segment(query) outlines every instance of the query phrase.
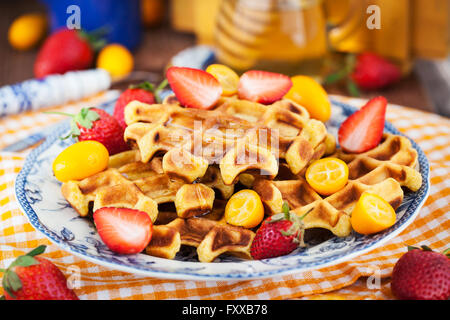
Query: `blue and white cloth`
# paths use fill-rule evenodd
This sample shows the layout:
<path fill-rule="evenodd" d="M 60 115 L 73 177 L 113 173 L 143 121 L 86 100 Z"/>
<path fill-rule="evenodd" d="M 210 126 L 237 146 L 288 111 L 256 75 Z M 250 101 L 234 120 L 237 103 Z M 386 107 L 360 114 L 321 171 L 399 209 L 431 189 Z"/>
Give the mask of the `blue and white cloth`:
<path fill-rule="evenodd" d="M 106 70 L 100 69 L 90 69 L 92 70 L 68 72 L 62 75 L 51 75 L 41 79 L 32 79 L 12 85 L 8 85 L 0 88 L 0 117 L 31 110 L 60 105 L 79 100 L 96 94 L 109 88 L 111 84 L 111 79 L 109 74 Z"/>

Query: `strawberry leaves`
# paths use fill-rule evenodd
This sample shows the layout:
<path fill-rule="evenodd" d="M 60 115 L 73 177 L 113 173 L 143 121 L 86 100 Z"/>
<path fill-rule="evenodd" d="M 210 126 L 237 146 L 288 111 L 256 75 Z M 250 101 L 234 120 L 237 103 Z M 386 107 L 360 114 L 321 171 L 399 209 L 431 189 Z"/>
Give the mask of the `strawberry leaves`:
<path fill-rule="evenodd" d="M 82 108 L 79 113 L 75 115 L 62 112 L 44 112 L 50 114 L 55 114 L 67 116 L 71 118 L 70 125 L 70 131 L 68 135 L 60 138 L 64 140 L 70 137 L 77 139 L 81 133 L 78 125 L 87 129 L 92 129 L 94 122 L 100 119 L 100 115 L 91 108 Z"/>
<path fill-rule="evenodd" d="M 91 129 L 92 128 L 95 121 L 100 119 L 100 115 L 96 112 L 92 110 L 90 109 L 92 108 L 83 108 L 79 113 L 75 115 L 71 115 L 70 127 L 71 129 L 70 133 L 65 137 L 63 139 L 70 137 L 77 139 L 80 135 L 81 133 L 79 128 L 78 125 L 87 129 Z"/>
<path fill-rule="evenodd" d="M 337 71 L 326 76 L 324 80 L 324 85 L 331 85 L 340 82 L 345 82 L 348 91 L 352 96 L 359 97 L 360 93 L 358 86 L 352 78 L 351 75 L 355 68 L 356 64 L 356 56 L 353 54 L 348 54 L 345 59 L 344 67 Z"/>
<path fill-rule="evenodd" d="M 413 250 L 417 250 L 428 251 L 433 252 L 433 250 L 429 247 L 425 245 L 421 245 L 420 248 L 418 247 L 408 245 L 407 248 L 408 252 Z M 450 247 L 442 252 L 442 254 L 448 258 L 450 258 Z"/>
<path fill-rule="evenodd" d="M 151 83 L 147 81 L 140 83 L 136 85 L 131 85 L 130 84 L 129 89 L 142 89 L 147 91 L 153 94 L 157 103 L 161 103 L 162 101 L 161 97 L 160 96 L 161 91 L 168 85 L 168 81 L 169 80 L 165 79 L 156 87 Z"/>
<path fill-rule="evenodd" d="M 296 214 L 291 212 L 287 201 L 284 201 L 282 208 L 282 212 L 271 217 L 272 218 L 266 222 L 269 223 L 274 223 L 285 220 L 291 222 L 291 226 L 286 230 L 280 230 L 280 232 L 283 236 L 288 237 L 294 236 L 293 241 L 301 246 L 304 246 L 303 238 L 304 232 L 304 226 L 302 222 L 303 218 L 313 209 L 311 209 L 307 212 L 301 217 Z"/>
<path fill-rule="evenodd" d="M 34 265 L 39 264 L 39 261 L 34 258 L 35 256 L 39 255 L 45 251 L 46 247 L 45 245 L 41 245 L 24 255 L 20 256 L 6 269 L 0 269 L 0 271 L 4 273 L 4 276 L 2 281 L 2 285 L 4 289 L 11 297 L 15 297 L 14 292 L 16 292 L 22 288 L 22 283 L 18 275 L 13 269 L 17 266 L 24 267 L 28 267 Z"/>

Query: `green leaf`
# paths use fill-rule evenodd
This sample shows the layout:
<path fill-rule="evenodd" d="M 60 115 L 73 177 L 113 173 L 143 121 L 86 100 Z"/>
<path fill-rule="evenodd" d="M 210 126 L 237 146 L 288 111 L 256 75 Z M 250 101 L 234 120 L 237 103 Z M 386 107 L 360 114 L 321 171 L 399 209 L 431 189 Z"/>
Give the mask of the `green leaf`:
<path fill-rule="evenodd" d="M 8 271 L 7 275 L 6 275 L 9 285 L 12 290 L 12 291 L 16 292 L 20 289 L 22 288 L 22 283 L 18 275 L 13 271 Z"/>
<path fill-rule="evenodd" d="M 26 267 L 37 264 L 39 264 L 39 261 L 34 258 L 34 257 L 26 255 L 22 255 L 24 256 L 20 256 L 11 264 L 10 268 L 15 266 L 19 266 Z"/>
<path fill-rule="evenodd" d="M 423 251 L 434 251 L 432 249 L 425 245 L 422 245 L 421 247 Z"/>
<path fill-rule="evenodd" d="M 168 80 L 166 79 L 164 79 L 158 86 L 156 89 L 156 91 L 160 91 L 164 89 L 168 84 Z"/>
<path fill-rule="evenodd" d="M 282 212 L 286 214 L 289 214 L 290 210 L 289 205 L 287 201 L 284 201 L 282 207 Z"/>
<path fill-rule="evenodd" d="M 407 247 L 408 251 L 413 251 L 411 250 L 420 249 L 418 247 L 410 246 L 408 245 Z"/>
<path fill-rule="evenodd" d="M 1 297 L 0 295 L 0 300 L 6 300 L 5 296 L 3 294 Z"/>
<path fill-rule="evenodd" d="M 104 47 L 107 43 L 106 39 L 105 38 L 111 31 L 112 30 L 110 26 L 106 25 L 103 26 L 95 30 L 87 32 L 82 30 L 78 30 L 78 35 L 83 39 L 89 42 L 90 45 L 93 50 L 97 52 L 98 51 Z"/>
<path fill-rule="evenodd" d="M 147 81 L 134 85 L 130 85 L 129 88 L 132 89 L 142 89 L 150 92 L 153 93 L 155 89 L 153 84 Z"/>
<path fill-rule="evenodd" d="M 341 71 L 337 72 L 326 76 L 323 82 L 324 85 L 328 85 L 333 84 L 343 79 L 347 76 L 347 74 L 344 69 Z"/>
<path fill-rule="evenodd" d="M 274 223 L 280 221 L 284 219 L 284 213 L 278 213 L 280 214 L 276 214 L 271 217 L 270 220 L 267 220 L 267 223 Z"/>
<path fill-rule="evenodd" d="M 347 82 L 347 87 L 349 94 L 355 97 L 359 97 L 360 96 L 360 92 L 358 87 L 354 81 L 349 78 Z"/>
<path fill-rule="evenodd" d="M 0 268 L 0 272 L 3 273 L 7 272 L 6 271 L 6 269 Z"/>
<path fill-rule="evenodd" d="M 77 125 L 75 120 L 73 118 L 70 124 L 71 128 L 70 136 L 71 135 L 73 137 L 78 137 L 81 133 Z"/>
<path fill-rule="evenodd" d="M 345 69 L 347 74 L 348 74 L 352 73 L 355 68 L 356 64 L 356 55 L 354 54 L 348 54 L 346 57 L 346 69 Z"/>
<path fill-rule="evenodd" d="M 87 119 L 93 122 L 99 119 L 100 119 L 100 115 L 95 111 L 91 110 L 87 113 L 86 118 Z"/>
<path fill-rule="evenodd" d="M 168 84 L 168 80 L 166 79 L 164 79 L 158 86 L 155 91 L 154 95 L 157 103 L 161 103 L 162 101 L 161 96 L 160 98 L 160 93 Z"/>
<path fill-rule="evenodd" d="M 285 219 L 289 221 L 290 219 L 290 211 L 288 203 L 285 201 L 282 206 L 282 210 L 284 215 L 284 219 Z"/>
<path fill-rule="evenodd" d="M 301 221 L 312 211 L 313 211 L 314 208 L 310 208 L 307 212 L 300 217 L 300 221 Z"/>
<path fill-rule="evenodd" d="M 9 272 L 3 277 L 2 284 L 2 286 L 5 291 L 12 297 L 15 298 L 15 296 L 11 289 L 11 285 L 9 284 L 7 275 Z"/>
<path fill-rule="evenodd" d="M 444 249 L 443 254 L 450 258 L 450 248 L 449 248 L 445 250 Z"/>
<path fill-rule="evenodd" d="M 39 255 L 45 252 L 46 248 L 46 245 L 41 245 L 37 247 L 26 254 L 28 256 L 34 257 L 35 256 Z"/>

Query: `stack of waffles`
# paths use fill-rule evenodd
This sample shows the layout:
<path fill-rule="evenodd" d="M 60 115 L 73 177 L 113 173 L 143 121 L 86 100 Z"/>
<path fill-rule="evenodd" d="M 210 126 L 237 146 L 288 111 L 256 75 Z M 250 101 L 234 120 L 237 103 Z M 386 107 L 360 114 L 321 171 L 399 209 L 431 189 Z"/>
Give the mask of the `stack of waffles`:
<path fill-rule="evenodd" d="M 283 201 L 287 201 L 294 212 L 300 215 L 310 212 L 304 220 L 305 228 L 326 228 L 338 237 L 345 237 L 351 233 L 350 215 L 361 194 L 366 191 L 378 194 L 396 208 L 402 203 L 404 186 L 415 192 L 421 185 L 421 175 L 416 171 L 417 153 L 405 137 L 385 135 L 381 144 L 376 148 L 362 154 L 348 154 L 336 148 L 335 138 L 328 133 L 324 124 L 311 118 L 305 109 L 292 101 L 284 99 L 268 106 L 235 98 L 222 98 L 215 110 L 188 109 L 181 107 L 174 96 L 169 96 L 161 104 L 147 105 L 133 100 L 125 109 L 126 128 L 124 137 L 132 147 L 132 150 L 111 156 L 108 169 L 83 180 L 66 182 L 62 186 L 62 194 L 79 214 L 86 217 L 101 207 L 120 207 L 137 209 L 148 213 L 154 223 L 152 239 L 146 250 L 147 254 L 173 260 L 183 245 L 196 247 L 199 261 L 210 262 L 223 253 L 251 259 L 250 248 L 256 229 L 247 229 L 227 224 L 223 216 L 227 200 L 237 191 L 243 188 L 252 188 L 260 195 L 267 216 L 281 212 Z M 329 155 L 342 159 L 349 167 L 349 182 L 343 189 L 325 198 L 316 193 L 304 179 L 305 170 L 311 162 Z"/>

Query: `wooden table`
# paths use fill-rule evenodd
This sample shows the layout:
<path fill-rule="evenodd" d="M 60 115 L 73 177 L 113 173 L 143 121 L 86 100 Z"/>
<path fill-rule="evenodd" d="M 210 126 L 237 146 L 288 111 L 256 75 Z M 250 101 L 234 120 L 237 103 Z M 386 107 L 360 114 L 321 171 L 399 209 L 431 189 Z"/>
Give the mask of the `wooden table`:
<path fill-rule="evenodd" d="M 33 66 L 37 51 L 37 49 L 26 52 L 19 52 L 12 49 L 7 41 L 7 31 L 10 24 L 14 18 L 21 14 L 38 10 L 44 10 L 41 4 L 35 0 L 23 0 L 19 1 L 0 1 L 0 31 L 2 29 L 0 43 L 0 85 L 10 84 L 28 79 L 33 77 Z M 135 69 L 138 70 L 162 73 L 162 72 L 172 56 L 181 50 L 195 44 L 195 38 L 193 35 L 176 32 L 170 28 L 167 22 L 162 26 L 157 28 L 145 30 L 141 44 L 135 51 Z M 363 97 L 373 97 L 379 95 L 383 95 L 387 97 L 390 102 L 411 107 L 433 112 L 433 107 L 416 75 L 413 73 L 396 85 L 388 89 L 379 92 L 363 93 Z M 331 87 L 326 90 L 334 94 L 341 94 L 346 95 L 346 91 L 338 87 Z"/>

